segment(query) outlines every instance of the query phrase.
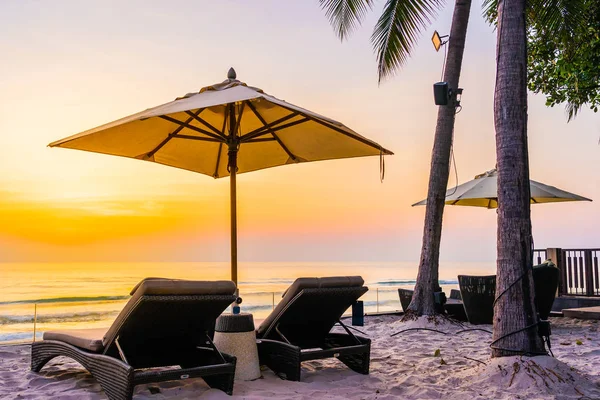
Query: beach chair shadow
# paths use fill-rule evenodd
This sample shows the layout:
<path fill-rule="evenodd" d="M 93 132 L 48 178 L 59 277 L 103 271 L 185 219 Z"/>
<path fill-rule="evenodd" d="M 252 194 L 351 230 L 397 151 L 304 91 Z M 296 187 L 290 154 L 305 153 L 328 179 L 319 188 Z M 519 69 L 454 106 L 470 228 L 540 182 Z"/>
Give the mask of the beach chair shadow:
<path fill-rule="evenodd" d="M 282 300 L 257 330 L 257 341 L 260 363 L 267 366 L 282 378 L 298 382 L 301 377 L 301 363 L 305 361 L 336 358 L 351 369 L 362 374 L 369 374 L 371 339 L 354 335 L 348 327 L 340 320 L 344 312 L 368 290 L 360 276 L 351 277 L 298 278 L 284 294 Z M 345 330 L 345 333 L 330 333 L 336 322 Z"/>
<path fill-rule="evenodd" d="M 232 395 L 236 361 L 235 357 L 219 352 L 212 341 L 216 318 L 235 300 L 235 284 L 230 281 L 191 281 L 160 279 L 153 278 L 141 281 L 131 292 L 132 296 L 109 329 L 82 329 L 45 332 L 42 341 L 32 343 L 31 370 L 38 373 L 48 361 L 59 356 L 66 356 L 80 363 L 100 384 L 109 399 L 131 399 L 134 387 L 141 384 L 200 377 L 210 386 Z"/>

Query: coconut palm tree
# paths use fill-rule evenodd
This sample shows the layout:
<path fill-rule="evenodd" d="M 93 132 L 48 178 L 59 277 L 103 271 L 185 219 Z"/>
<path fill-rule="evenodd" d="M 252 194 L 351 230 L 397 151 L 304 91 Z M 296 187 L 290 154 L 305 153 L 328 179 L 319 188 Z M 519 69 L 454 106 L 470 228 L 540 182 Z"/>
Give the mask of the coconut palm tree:
<path fill-rule="evenodd" d="M 533 245 L 530 212 L 530 196 L 527 127 L 527 45 L 528 21 L 534 21 L 541 26 L 547 27 L 549 33 L 558 37 L 572 36 L 584 15 L 583 1 L 577 0 L 529 0 L 496 0 L 487 2 L 487 15 L 497 19 L 497 57 L 496 86 L 494 96 L 494 119 L 496 134 L 496 150 L 498 177 L 497 280 L 492 350 L 492 356 L 507 356 L 524 353 L 545 354 L 544 346 L 538 334 L 533 282 L 531 267 Z"/>
<path fill-rule="evenodd" d="M 439 290 L 439 253 L 446 188 L 448 183 L 450 157 L 453 139 L 454 122 L 456 109 L 455 97 L 451 97 L 448 105 L 439 107 L 432 156 L 421 255 L 414 295 L 409 307 L 410 312 L 419 315 L 435 315 L 434 292 Z M 379 80 L 390 76 L 406 62 L 420 33 L 431 21 L 443 2 L 435 0 L 416 0 L 412 1 L 388 0 L 371 38 L 377 53 Z M 458 88 L 470 10 L 472 0 L 456 0 L 448 46 L 447 60 L 444 72 L 444 80 L 452 90 Z M 340 38 L 345 39 L 361 20 L 373 5 L 373 0 L 354 1 L 350 0 L 321 0 L 321 4 Z"/>
<path fill-rule="evenodd" d="M 582 0 L 486 0 L 484 5 L 488 19 L 497 23 L 497 73 L 494 97 L 494 117 L 496 134 L 498 177 L 497 294 L 495 306 L 493 345 L 492 356 L 505 356 L 526 353 L 541 353 L 545 350 L 536 330 L 537 318 L 533 295 L 533 282 L 530 268 L 532 264 L 532 242 L 529 196 L 529 176 L 527 134 L 527 33 L 528 19 L 548 28 L 547 34 L 566 36 L 573 32 L 583 14 Z M 409 308 L 419 314 L 432 315 L 433 292 L 437 286 L 439 250 L 445 190 L 448 178 L 449 152 L 452 141 L 453 115 L 444 118 L 445 107 L 440 107 L 432 158 L 423 243 L 415 294 Z M 390 76 L 404 64 L 421 32 L 444 4 L 442 0 L 387 0 L 371 38 L 377 54 L 379 80 Z M 360 23 L 368 11 L 373 8 L 374 0 L 319 0 L 338 35 L 343 40 Z M 467 0 L 456 0 L 455 9 L 449 43 L 448 68 L 458 68 L 455 82 L 451 82 L 447 68 L 446 79 L 452 88 L 458 87 L 458 77 L 460 73 L 460 62 L 450 67 L 452 43 L 461 40 L 460 61 L 464 47 L 464 38 L 455 34 L 455 24 L 464 24 L 465 33 L 468 20 L 468 10 L 464 22 L 456 16 L 461 7 L 471 3 Z"/>

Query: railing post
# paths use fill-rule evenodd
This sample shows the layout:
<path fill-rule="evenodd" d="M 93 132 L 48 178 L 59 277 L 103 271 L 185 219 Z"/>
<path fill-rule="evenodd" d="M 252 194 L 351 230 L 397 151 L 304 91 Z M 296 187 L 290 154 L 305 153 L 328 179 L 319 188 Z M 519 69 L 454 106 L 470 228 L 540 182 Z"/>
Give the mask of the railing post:
<path fill-rule="evenodd" d="M 33 342 L 37 341 L 36 340 L 36 333 L 37 315 L 37 303 L 34 303 L 34 318 L 33 335 Z"/>
<path fill-rule="evenodd" d="M 568 294 L 567 278 L 567 274 L 563 250 L 559 248 L 546 248 L 546 258 L 551 261 L 556 265 L 559 270 L 559 282 L 557 296 L 559 296 Z"/>
<path fill-rule="evenodd" d="M 592 258 L 592 250 L 588 249 L 584 251 L 584 262 L 585 284 L 586 296 L 594 296 L 594 284 Z"/>

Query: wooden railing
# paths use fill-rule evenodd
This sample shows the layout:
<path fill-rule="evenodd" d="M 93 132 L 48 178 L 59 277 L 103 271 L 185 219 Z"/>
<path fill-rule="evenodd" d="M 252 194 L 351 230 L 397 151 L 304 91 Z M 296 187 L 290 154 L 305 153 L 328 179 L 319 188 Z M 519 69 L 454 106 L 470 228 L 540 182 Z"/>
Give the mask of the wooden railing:
<path fill-rule="evenodd" d="M 533 259 L 534 265 L 536 265 L 540 264 L 546 260 L 547 260 L 547 253 L 546 249 L 535 249 L 534 252 Z"/>
<path fill-rule="evenodd" d="M 560 271 L 559 280 L 559 295 L 600 296 L 600 281 L 599 266 L 600 248 L 592 249 L 568 249 L 550 248 L 546 249 L 535 249 L 533 262 L 538 264 L 547 259 L 551 259 L 556 264 Z"/>

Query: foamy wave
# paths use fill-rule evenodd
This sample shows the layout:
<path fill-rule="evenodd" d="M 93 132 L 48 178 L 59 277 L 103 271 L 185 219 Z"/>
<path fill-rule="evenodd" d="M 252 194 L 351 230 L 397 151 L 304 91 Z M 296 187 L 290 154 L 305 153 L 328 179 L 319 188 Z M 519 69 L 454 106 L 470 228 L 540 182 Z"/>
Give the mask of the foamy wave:
<path fill-rule="evenodd" d="M 0 306 L 3 305 L 36 304 L 61 303 L 73 303 L 96 302 L 116 301 L 125 300 L 131 296 L 97 296 L 95 297 L 63 297 L 53 298 L 35 299 L 31 299 L 12 301 L 0 302 Z"/>
<path fill-rule="evenodd" d="M 33 337 L 33 332 L 19 332 L 15 333 L 0 333 L 0 343 L 21 342 L 27 341 L 31 341 Z M 41 339 L 43 334 L 42 332 L 37 332 L 36 337 L 37 339 Z"/>
<path fill-rule="evenodd" d="M 384 280 L 382 281 L 378 281 L 371 283 L 374 285 L 390 286 L 395 285 L 395 286 L 402 285 L 414 285 L 416 284 L 416 280 Z M 458 284 L 458 280 L 440 280 L 439 283 L 441 285 L 445 285 Z"/>
<path fill-rule="evenodd" d="M 37 315 L 37 324 L 50 323 L 62 323 L 85 322 L 90 322 L 101 321 L 114 318 L 118 313 L 118 311 L 106 311 L 102 312 L 90 312 L 67 314 L 67 313 L 43 315 Z M 0 315 L 0 325 L 8 325 L 30 323 L 34 322 L 34 315 Z"/>

